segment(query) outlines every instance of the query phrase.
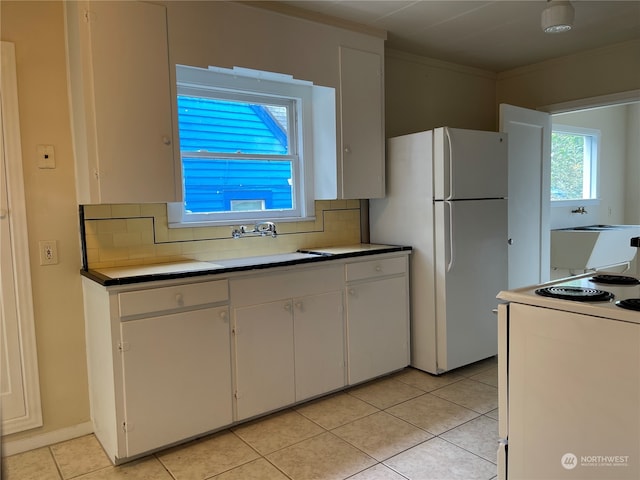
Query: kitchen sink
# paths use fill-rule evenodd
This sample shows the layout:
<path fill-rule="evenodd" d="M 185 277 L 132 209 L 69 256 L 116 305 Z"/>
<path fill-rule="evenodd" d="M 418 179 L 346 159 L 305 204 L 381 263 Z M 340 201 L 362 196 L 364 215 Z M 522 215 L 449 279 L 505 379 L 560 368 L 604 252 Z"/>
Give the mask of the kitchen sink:
<path fill-rule="evenodd" d="M 574 230 L 579 231 L 597 231 L 616 230 L 620 230 L 637 228 L 637 225 L 605 225 L 599 224 L 601 225 L 593 225 L 573 227 L 565 228 L 559 230 L 568 231 Z"/>
<path fill-rule="evenodd" d="M 285 253 L 257 256 L 245 257 L 220 260 L 216 260 L 209 262 L 216 268 L 232 268 L 249 266 L 268 265 L 320 258 L 325 255 L 317 253 L 301 252 L 291 252 L 289 253 Z"/>
<path fill-rule="evenodd" d="M 596 269 L 620 264 L 631 261 L 635 256 L 637 249 L 630 246 L 630 239 L 640 235 L 640 225 L 607 225 L 600 224 L 594 225 L 565 228 L 551 231 L 551 267 L 560 269 L 577 270 Z"/>

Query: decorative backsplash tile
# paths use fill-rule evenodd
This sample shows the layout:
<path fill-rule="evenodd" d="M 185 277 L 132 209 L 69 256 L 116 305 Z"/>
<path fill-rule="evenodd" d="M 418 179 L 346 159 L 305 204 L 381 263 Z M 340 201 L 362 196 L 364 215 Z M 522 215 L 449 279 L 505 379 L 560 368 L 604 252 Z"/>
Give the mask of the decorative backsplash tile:
<path fill-rule="evenodd" d="M 315 220 L 311 221 L 277 223 L 278 234 L 277 238 L 267 237 L 244 237 L 236 240 L 231 237 L 232 226 L 177 228 L 168 228 L 166 204 L 140 204 L 84 205 L 84 234 L 83 245 L 85 249 L 88 268 L 96 268 L 170 262 L 188 259 L 208 261 L 222 259 L 290 252 L 300 249 L 354 244 L 360 242 L 360 200 L 355 200 L 315 201 Z"/>

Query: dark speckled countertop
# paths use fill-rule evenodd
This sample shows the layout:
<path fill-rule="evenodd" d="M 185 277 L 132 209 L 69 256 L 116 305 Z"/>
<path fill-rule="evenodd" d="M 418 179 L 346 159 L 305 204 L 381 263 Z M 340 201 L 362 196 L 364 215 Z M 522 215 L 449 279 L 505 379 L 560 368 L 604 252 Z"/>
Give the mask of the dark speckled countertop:
<path fill-rule="evenodd" d="M 368 244 L 351 245 L 332 247 L 324 247 L 316 249 L 302 249 L 297 252 L 219 260 L 204 261 L 190 260 L 179 262 L 81 270 L 82 275 L 104 286 L 124 285 L 154 281 L 167 280 L 268 268 L 300 264 L 315 263 L 347 258 L 412 250 L 411 246 L 403 246 Z"/>

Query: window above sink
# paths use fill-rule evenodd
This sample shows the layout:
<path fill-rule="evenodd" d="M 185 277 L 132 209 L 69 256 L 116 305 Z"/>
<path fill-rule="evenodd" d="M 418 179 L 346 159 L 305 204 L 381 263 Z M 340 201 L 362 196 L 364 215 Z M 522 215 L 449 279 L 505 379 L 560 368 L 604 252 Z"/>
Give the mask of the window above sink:
<path fill-rule="evenodd" d="M 324 126 L 328 132 L 335 132 L 335 108 L 329 109 L 318 104 L 335 105 L 335 89 L 296 79 L 289 75 L 239 68 L 228 69 L 215 67 L 204 68 L 176 65 L 178 125 L 184 196 L 184 202 L 169 205 L 169 227 L 221 224 L 266 220 L 297 221 L 314 217 L 314 164 L 324 159 L 315 157 L 315 146 L 329 141 L 331 150 L 335 151 L 335 135 L 316 135 L 317 129 Z"/>

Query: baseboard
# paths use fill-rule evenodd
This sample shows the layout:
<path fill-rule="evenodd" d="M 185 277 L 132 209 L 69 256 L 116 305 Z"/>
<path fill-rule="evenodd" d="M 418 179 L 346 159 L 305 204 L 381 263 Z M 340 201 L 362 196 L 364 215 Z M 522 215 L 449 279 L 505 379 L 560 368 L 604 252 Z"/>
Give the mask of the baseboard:
<path fill-rule="evenodd" d="M 84 423 L 32 436 L 26 438 L 9 441 L 2 440 L 2 444 L 1 449 L 3 457 L 12 455 L 47 446 L 89 434 L 94 432 L 92 421 Z"/>

